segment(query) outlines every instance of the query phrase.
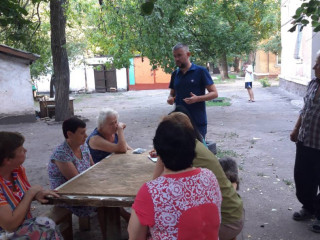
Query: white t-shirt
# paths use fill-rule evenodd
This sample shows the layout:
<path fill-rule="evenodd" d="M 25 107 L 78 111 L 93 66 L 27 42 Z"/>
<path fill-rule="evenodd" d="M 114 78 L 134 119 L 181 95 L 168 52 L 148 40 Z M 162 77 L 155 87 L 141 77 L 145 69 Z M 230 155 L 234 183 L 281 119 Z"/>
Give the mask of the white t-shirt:
<path fill-rule="evenodd" d="M 252 65 L 248 65 L 246 69 L 245 78 L 245 82 L 252 82 L 253 80 L 253 69 Z M 249 73 L 250 72 L 252 73 Z"/>

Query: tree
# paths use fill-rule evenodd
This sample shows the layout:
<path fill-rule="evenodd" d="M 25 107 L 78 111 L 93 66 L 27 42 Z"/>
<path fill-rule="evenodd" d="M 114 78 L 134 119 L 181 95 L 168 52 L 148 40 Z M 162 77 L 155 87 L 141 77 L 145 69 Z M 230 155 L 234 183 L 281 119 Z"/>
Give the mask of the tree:
<path fill-rule="evenodd" d="M 56 72 L 55 82 L 56 98 L 56 120 L 60 121 L 70 116 L 68 107 L 69 97 L 69 77 L 68 54 L 74 62 L 80 55 L 83 60 L 83 52 L 87 45 L 80 26 L 81 22 L 77 15 L 73 15 L 74 11 L 67 12 L 67 1 L 53 0 L 50 4 L 51 12 L 47 5 L 48 0 L 21 0 L 17 1 L 13 0 L 2 0 L 0 7 L 0 42 L 19 49 L 39 54 L 41 57 L 31 65 L 31 77 L 34 79 L 44 74 Z M 67 14 L 70 18 L 68 28 L 66 26 L 66 20 Z M 66 44 L 66 29 L 67 29 L 69 44 Z M 74 7 L 76 1 L 71 1 Z M 50 39 L 50 27 L 52 31 Z M 50 85 L 50 88 L 54 87 Z"/>
<path fill-rule="evenodd" d="M 49 14 L 46 8 L 46 1 L 42 0 L 35 0 L 31 1 L 27 0 L 13 1 L 9 0 L 5 0 L 1 2 L 0 11 L 0 42 L 9 46 L 20 49 L 40 55 L 41 57 L 31 65 L 31 79 L 37 78 L 40 75 L 50 72 L 52 64 L 51 60 L 50 37 L 47 32 L 50 31 Z"/>
<path fill-rule="evenodd" d="M 51 47 L 53 62 L 53 70 L 55 77 L 55 86 L 56 90 L 55 99 L 56 104 L 55 121 L 62 121 L 66 119 L 71 116 L 70 111 L 68 107 L 69 103 L 69 88 L 70 78 L 68 57 L 67 53 L 66 44 L 66 35 L 65 31 L 66 25 L 66 17 L 65 10 L 67 2 L 66 0 L 50 0 L 50 13 L 51 35 Z"/>
<path fill-rule="evenodd" d="M 104 1 L 101 10 L 101 14 L 97 24 L 92 28 L 89 37 L 92 44 L 99 47 L 100 51 L 112 55 L 116 67 L 128 66 L 129 58 L 138 53 L 149 58 L 154 67 L 160 66 L 170 73 L 174 67 L 171 48 L 178 42 L 183 42 L 189 45 L 192 52 L 192 60 L 203 65 L 207 62 L 219 63 L 220 70 L 223 78 L 227 78 L 228 59 L 232 56 L 240 56 L 256 49 L 259 41 L 267 36 L 267 32 L 273 24 L 265 16 L 270 9 L 272 0 L 255 1 L 249 0 L 234 0 L 230 1 L 222 0 L 215 1 L 205 0 L 192 0 L 188 1 L 180 0 L 170 2 L 170 8 L 166 0 L 147 0 L 143 5 L 129 0 L 123 1 Z"/>
<path fill-rule="evenodd" d="M 296 11 L 294 16 L 293 17 L 294 21 L 293 22 L 294 26 L 288 30 L 293 33 L 298 25 L 303 25 L 300 29 L 301 32 L 303 28 L 309 24 L 311 19 L 311 25 L 314 29 L 312 30 L 315 32 L 319 32 L 320 30 L 320 20 L 319 22 L 320 16 L 320 1 L 318 0 L 309 0 L 311 1 L 302 0 L 304 1 L 301 5 Z"/>

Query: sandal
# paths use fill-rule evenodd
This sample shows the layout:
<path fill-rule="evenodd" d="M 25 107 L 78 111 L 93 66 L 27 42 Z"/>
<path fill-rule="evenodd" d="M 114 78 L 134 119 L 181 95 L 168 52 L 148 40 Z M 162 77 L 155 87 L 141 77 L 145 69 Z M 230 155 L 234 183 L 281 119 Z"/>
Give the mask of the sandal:
<path fill-rule="evenodd" d="M 320 219 L 316 220 L 311 226 L 311 229 L 310 230 L 316 233 L 320 233 Z"/>

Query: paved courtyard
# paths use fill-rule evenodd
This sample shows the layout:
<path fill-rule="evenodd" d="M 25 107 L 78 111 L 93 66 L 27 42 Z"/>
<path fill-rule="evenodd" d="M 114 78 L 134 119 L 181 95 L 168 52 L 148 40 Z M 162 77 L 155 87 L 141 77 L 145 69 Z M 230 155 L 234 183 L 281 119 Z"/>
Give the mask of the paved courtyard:
<path fill-rule="evenodd" d="M 237 239 L 288 240 L 312 240 L 319 239 L 320 235 L 307 230 L 310 222 L 296 222 L 291 219 L 294 211 L 299 209 L 300 205 L 295 196 L 295 190 L 293 178 L 293 170 L 295 151 L 295 145 L 289 141 L 289 135 L 296 121 L 302 102 L 302 98 L 288 93 L 278 88 L 276 81 L 271 88 L 262 88 L 258 82 L 254 82 L 255 103 L 249 103 L 247 93 L 240 79 L 233 83 L 216 85 L 220 96 L 230 98 L 232 105 L 228 107 L 207 107 L 208 119 L 208 130 L 207 139 L 215 141 L 220 155 L 227 155 L 234 156 L 238 161 L 241 179 L 239 192 L 244 202 L 246 220 L 244 230 Z M 126 123 L 125 135 L 130 147 L 152 149 L 152 139 L 159 120 L 165 115 L 172 110 L 172 106 L 167 105 L 166 100 L 170 90 L 150 90 L 110 93 L 98 93 L 82 95 L 76 95 L 74 104 L 75 114 L 90 119 L 87 123 L 87 133 L 91 132 L 96 125 L 96 117 L 100 108 L 111 107 L 119 112 L 121 121 Z M 15 131 L 21 132 L 26 138 L 25 146 L 28 151 L 25 165 L 29 179 L 32 184 L 39 184 L 49 187 L 46 169 L 50 154 L 53 150 L 63 139 L 61 124 L 49 124 L 39 119 L 37 122 L 11 125 L 0 125 L 0 130 Z M 74 239 L 101 239 L 96 217 L 92 218 L 91 231 L 85 232 L 80 232 L 74 216 Z M 35 204 L 34 215 L 44 211 L 49 207 Z M 126 238 L 125 225 L 123 232 Z"/>

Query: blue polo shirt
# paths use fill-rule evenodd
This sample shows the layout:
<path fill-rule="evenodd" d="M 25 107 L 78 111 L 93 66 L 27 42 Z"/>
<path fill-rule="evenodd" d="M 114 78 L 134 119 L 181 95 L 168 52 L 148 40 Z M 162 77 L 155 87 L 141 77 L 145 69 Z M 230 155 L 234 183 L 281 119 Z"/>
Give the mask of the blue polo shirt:
<path fill-rule="evenodd" d="M 204 95 L 206 90 L 206 86 L 214 84 L 214 83 L 207 69 L 201 66 L 196 65 L 192 63 L 192 64 L 188 71 L 184 74 L 178 69 L 172 73 L 169 88 L 174 89 L 176 96 L 175 101 L 176 105 L 182 105 L 187 108 L 195 123 L 199 129 L 207 125 L 207 120 L 205 102 L 199 102 L 192 104 L 187 104 L 182 100 L 191 96 L 190 91 L 196 95 Z"/>

